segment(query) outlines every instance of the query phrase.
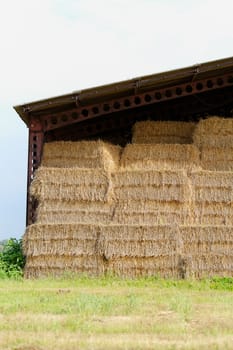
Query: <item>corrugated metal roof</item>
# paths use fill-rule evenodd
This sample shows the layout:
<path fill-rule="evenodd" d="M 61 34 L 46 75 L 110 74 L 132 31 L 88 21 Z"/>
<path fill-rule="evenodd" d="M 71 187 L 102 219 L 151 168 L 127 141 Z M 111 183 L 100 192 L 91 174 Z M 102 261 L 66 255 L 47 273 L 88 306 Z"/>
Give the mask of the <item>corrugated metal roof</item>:
<path fill-rule="evenodd" d="M 29 115 L 37 114 L 44 114 L 48 113 L 56 108 L 66 108 L 73 107 L 75 102 L 82 106 L 87 106 L 93 103 L 106 101 L 110 99 L 122 97 L 142 93 L 158 88 L 164 88 L 179 84 L 191 82 L 228 73 L 233 71 L 233 57 L 223 59 L 212 61 L 183 68 L 145 76 L 139 77 L 133 79 L 100 86 L 78 91 L 63 95 L 16 106 L 14 108 L 24 122 L 28 125 L 29 123 Z"/>

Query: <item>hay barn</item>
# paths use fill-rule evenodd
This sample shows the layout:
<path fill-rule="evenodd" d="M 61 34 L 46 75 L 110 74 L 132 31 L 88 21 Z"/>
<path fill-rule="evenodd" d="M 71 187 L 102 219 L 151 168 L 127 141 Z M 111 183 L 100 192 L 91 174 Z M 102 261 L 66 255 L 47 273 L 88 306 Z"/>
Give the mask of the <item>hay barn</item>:
<path fill-rule="evenodd" d="M 24 249 L 26 256 L 25 277 L 35 277 L 49 274 L 60 275 L 66 271 L 96 275 L 112 273 L 125 277 L 150 276 L 157 275 L 176 278 L 217 276 L 233 276 L 233 75 L 233 57 L 180 69 L 80 91 L 15 107 L 17 112 L 29 129 L 28 164 L 27 226 L 24 238 Z"/>

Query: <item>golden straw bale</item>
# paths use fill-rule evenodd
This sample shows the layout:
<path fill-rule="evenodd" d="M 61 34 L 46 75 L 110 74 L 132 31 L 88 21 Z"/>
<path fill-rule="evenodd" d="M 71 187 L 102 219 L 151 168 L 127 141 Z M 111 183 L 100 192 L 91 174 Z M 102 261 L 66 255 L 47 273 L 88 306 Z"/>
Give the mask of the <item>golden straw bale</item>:
<path fill-rule="evenodd" d="M 204 171 L 194 171 L 190 174 L 190 178 L 193 185 L 193 186 L 215 188 L 223 188 L 231 190 L 233 187 L 233 172 L 217 171 L 208 171 L 202 170 Z"/>
<path fill-rule="evenodd" d="M 63 211 L 64 213 L 69 212 L 74 212 L 74 213 L 78 211 L 87 212 L 87 211 L 92 212 L 100 212 L 107 213 L 109 210 L 109 206 L 110 204 L 105 202 L 83 201 L 70 201 L 72 200 L 65 201 L 61 201 L 49 199 L 47 199 L 47 200 L 40 203 L 39 204 L 38 208 L 42 211 Z"/>
<path fill-rule="evenodd" d="M 78 185 L 87 186 L 95 184 L 96 185 L 101 185 L 105 184 L 109 182 L 109 177 L 107 172 L 103 170 L 94 169 L 64 168 L 56 168 L 42 167 L 37 169 L 35 176 L 35 180 L 39 180 L 50 183 L 55 184 Z"/>
<path fill-rule="evenodd" d="M 193 137 L 194 143 L 199 146 L 228 147 L 233 147 L 233 118 L 227 118 L 229 119 L 218 117 L 211 117 L 204 120 L 199 121 L 194 132 Z"/>
<path fill-rule="evenodd" d="M 112 209 L 109 205 L 109 210 L 108 212 L 100 211 L 85 211 L 79 210 L 75 212 L 66 210 L 64 213 L 62 210 L 40 210 L 42 209 L 37 210 L 37 218 L 36 222 L 39 223 L 54 223 L 52 224 L 61 223 L 75 223 L 96 224 L 94 223 L 103 224 L 108 224 L 111 222 L 113 215 L 113 206 Z"/>
<path fill-rule="evenodd" d="M 192 218 L 189 202 L 167 201 L 153 201 L 141 200 L 133 201 L 120 201 L 116 205 L 112 221 L 115 223 L 129 224 L 148 225 L 152 225 L 183 224 L 191 222 Z"/>
<path fill-rule="evenodd" d="M 159 201 L 141 200 L 141 199 L 137 201 L 121 201 L 116 204 L 115 210 L 118 210 L 123 212 L 125 211 L 134 213 L 160 212 L 158 211 L 165 213 L 178 213 L 184 211 L 189 210 L 189 203 L 187 202 L 170 201 L 164 202 L 166 201 Z"/>
<path fill-rule="evenodd" d="M 88 168 L 100 168 L 108 170 L 109 169 L 114 169 L 118 167 L 120 158 L 121 148 L 120 146 L 116 146 L 102 141 L 88 141 L 72 142 L 68 142 L 58 141 L 60 142 L 45 143 L 43 151 L 42 166 L 67 168 L 71 167 Z"/>
<path fill-rule="evenodd" d="M 200 171 L 198 172 L 191 172 L 190 179 L 193 187 L 194 195 L 194 200 L 197 202 L 222 202 L 224 203 L 229 202 L 229 203 L 233 201 L 233 172 L 207 171 Z"/>
<path fill-rule="evenodd" d="M 171 256 L 170 254 L 166 256 L 148 257 L 138 257 L 134 258 L 128 257 L 118 258 L 110 260 L 108 267 L 108 272 L 113 273 L 119 276 L 123 277 L 132 278 L 144 276 L 158 276 L 166 278 L 175 278 L 179 277 L 179 273 L 177 269 L 178 259 L 176 255 Z"/>
<path fill-rule="evenodd" d="M 191 193 L 191 189 L 186 172 L 177 170 L 176 171 L 166 170 L 161 171 L 153 170 L 155 171 L 129 170 L 121 170 L 123 171 L 116 172 L 112 174 L 112 183 L 115 200 L 119 202 L 132 200 L 151 201 L 179 201 L 181 202 L 189 200 Z"/>
<path fill-rule="evenodd" d="M 123 169 L 117 172 L 113 172 L 111 176 L 114 188 L 115 187 L 140 186 L 145 185 L 161 186 L 168 185 L 187 185 L 189 180 L 185 171 L 181 170 L 156 170 L 158 169 L 150 170 L 142 170 L 144 169 L 136 170 L 127 170 Z"/>
<path fill-rule="evenodd" d="M 233 273 L 233 238 L 232 234 L 233 230 L 233 226 L 206 226 L 201 225 L 197 226 L 180 226 L 180 233 L 183 243 L 184 255 L 186 258 L 186 264 L 187 276 L 192 275 L 196 277 L 203 277 L 219 275 L 229 275 Z"/>
<path fill-rule="evenodd" d="M 151 143 L 158 144 L 181 144 L 192 143 L 192 135 L 196 124 L 189 122 L 165 121 L 141 121 L 143 122 L 138 122 L 134 124 L 133 130 L 133 134 L 132 143 L 145 144 Z"/>
<path fill-rule="evenodd" d="M 64 169 L 40 167 L 37 171 L 34 179 L 31 185 L 30 190 L 31 195 L 40 200 L 44 200 L 48 199 L 53 200 L 85 200 L 96 201 L 101 200 L 106 201 L 111 191 L 111 180 L 105 171 L 89 169 L 76 169 L 72 168 L 68 169 Z"/>
<path fill-rule="evenodd" d="M 113 225 L 109 226 L 100 226 L 100 230 L 99 247 L 104 257 L 108 260 L 117 257 L 131 256 L 132 257 L 166 256 L 175 254 L 179 250 L 180 252 L 179 230 L 175 225 L 153 225 L 149 226 L 127 225 Z"/>
<path fill-rule="evenodd" d="M 76 201 L 63 201 L 47 200 L 40 203 L 37 209 L 36 222 L 39 223 L 87 223 L 91 224 L 98 223 L 105 224 L 110 223 L 112 218 L 114 209 L 114 205 L 106 202 Z"/>
<path fill-rule="evenodd" d="M 219 202 L 221 203 L 211 202 L 212 203 L 205 202 L 201 201 L 203 202 L 198 202 L 194 204 L 193 211 L 193 215 L 194 223 L 196 224 L 211 225 L 224 225 L 233 226 L 233 202 L 227 203 L 229 202 Z"/>
<path fill-rule="evenodd" d="M 159 210 L 154 212 L 153 211 L 149 212 L 141 212 L 123 211 L 115 209 L 115 214 L 113 218 L 113 222 L 125 224 L 130 225 L 132 224 L 137 225 L 156 225 L 179 224 L 187 224 L 191 222 L 192 218 L 190 211 L 187 209 L 182 212 L 163 212 Z"/>
<path fill-rule="evenodd" d="M 27 257 L 26 265 L 24 271 L 24 276 L 27 278 L 35 278 L 49 276 L 58 276 L 72 273 L 79 274 L 86 274 L 96 276 L 104 274 L 105 268 L 104 262 L 102 257 L 97 255 L 87 256 L 70 257 L 70 256 L 43 255 L 41 256 L 31 256 Z"/>
<path fill-rule="evenodd" d="M 192 169 L 199 169 L 200 167 L 199 151 L 197 147 L 193 145 L 186 145 L 176 144 L 172 145 L 168 144 L 128 144 L 124 149 L 122 155 L 120 164 L 122 168 L 131 169 L 159 170 Z"/>
<path fill-rule="evenodd" d="M 63 246 L 63 242 L 67 241 L 69 243 L 64 243 L 64 245 L 70 244 L 72 242 L 76 242 L 83 241 L 87 240 L 91 242 L 97 239 L 99 230 L 98 226 L 93 225 L 77 224 L 34 224 L 27 227 L 26 231 L 23 237 L 23 246 L 25 255 L 40 255 L 43 249 L 53 249 L 53 247 L 57 247 L 56 244 L 57 242 L 61 244 L 61 253 L 64 249 Z M 73 249 L 80 248 L 74 245 Z M 52 244 L 53 242 L 54 246 Z"/>
<path fill-rule="evenodd" d="M 201 165 L 203 169 L 218 171 L 233 171 L 233 147 L 218 147 L 208 146 L 204 146 L 202 147 L 201 148 Z"/>
<path fill-rule="evenodd" d="M 119 201 L 140 200 L 146 201 L 144 200 L 154 201 L 173 201 L 186 202 L 188 198 L 190 198 L 190 186 L 169 185 L 159 186 L 147 185 L 142 186 L 129 186 L 114 188 L 114 194 L 115 198 Z"/>

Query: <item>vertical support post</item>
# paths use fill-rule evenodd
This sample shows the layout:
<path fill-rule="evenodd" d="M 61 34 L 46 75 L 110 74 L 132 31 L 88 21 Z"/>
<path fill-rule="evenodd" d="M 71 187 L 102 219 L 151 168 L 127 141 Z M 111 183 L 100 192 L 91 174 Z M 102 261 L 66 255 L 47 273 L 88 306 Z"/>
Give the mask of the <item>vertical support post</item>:
<path fill-rule="evenodd" d="M 31 197 L 29 191 L 30 185 L 33 179 L 35 170 L 37 169 L 40 164 L 41 160 L 43 145 L 44 134 L 41 121 L 33 117 L 30 122 L 29 128 L 28 147 L 28 167 L 27 190 L 27 205 L 26 224 L 27 226 L 35 222 L 35 213 L 37 205 L 37 201 Z"/>

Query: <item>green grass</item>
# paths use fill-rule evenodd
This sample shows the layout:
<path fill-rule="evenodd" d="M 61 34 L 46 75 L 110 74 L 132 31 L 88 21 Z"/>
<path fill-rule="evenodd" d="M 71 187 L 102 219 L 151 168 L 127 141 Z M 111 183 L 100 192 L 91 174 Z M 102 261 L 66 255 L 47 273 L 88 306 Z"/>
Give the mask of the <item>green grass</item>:
<path fill-rule="evenodd" d="M 124 280 L 112 277 L 100 278 L 89 278 L 84 276 L 79 278 L 72 277 L 60 279 L 24 280 L 4 279 L 0 280 L 0 349 L 28 350 L 61 349 L 190 349 L 233 349 L 233 278 L 217 278 L 200 281 L 177 281 L 154 278 L 131 280 Z"/>

